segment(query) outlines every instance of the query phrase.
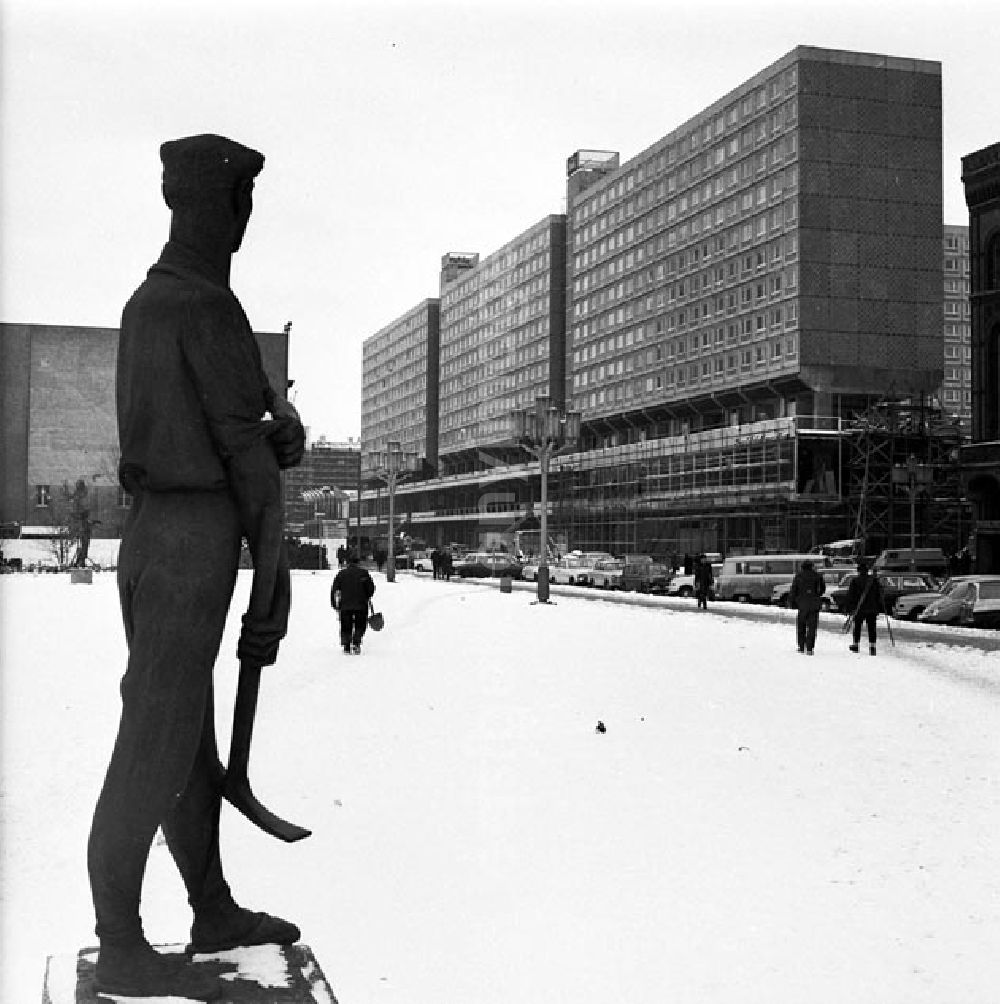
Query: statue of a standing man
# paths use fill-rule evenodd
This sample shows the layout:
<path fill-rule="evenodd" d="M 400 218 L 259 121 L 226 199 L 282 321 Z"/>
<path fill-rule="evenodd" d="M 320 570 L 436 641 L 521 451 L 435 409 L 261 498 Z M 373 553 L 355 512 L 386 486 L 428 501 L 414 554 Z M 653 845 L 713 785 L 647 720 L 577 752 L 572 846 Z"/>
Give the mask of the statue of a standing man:
<path fill-rule="evenodd" d="M 261 665 L 272 665 L 286 628 L 290 599 L 288 565 L 283 553 L 263 554 L 261 540 L 273 540 L 281 517 L 279 469 L 298 464 L 304 450 L 304 431 L 295 409 L 269 386 L 250 324 L 229 286 L 231 255 L 239 249 L 251 212 L 254 180 L 264 166 L 262 154 L 222 137 L 202 134 L 162 145 L 163 195 L 171 213 L 170 236 L 159 259 L 123 310 L 117 372 L 117 406 L 121 455 L 119 480 L 134 499 L 120 549 L 118 583 L 129 656 L 121 688 L 123 715 L 94 818 L 88 848 L 88 863 L 100 942 L 96 989 L 121 996 L 218 998 L 218 980 L 205 977 L 182 956 L 157 953 L 145 938 L 139 912 L 143 873 L 156 829 L 161 828 L 184 882 L 193 914 L 189 952 L 210 951 L 266 943 L 291 944 L 300 937 L 295 924 L 238 906 L 224 877 L 219 850 L 220 798 L 214 729 L 212 673 L 236 579 L 242 537 L 246 537 L 256 564 L 271 560 L 276 584 L 268 616 L 244 616 L 238 654 Z"/>

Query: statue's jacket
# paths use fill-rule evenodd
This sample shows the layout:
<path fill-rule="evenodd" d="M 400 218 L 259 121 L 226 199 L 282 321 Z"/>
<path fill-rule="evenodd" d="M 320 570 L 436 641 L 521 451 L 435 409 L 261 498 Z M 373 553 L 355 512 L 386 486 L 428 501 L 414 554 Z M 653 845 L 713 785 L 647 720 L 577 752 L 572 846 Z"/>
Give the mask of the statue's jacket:
<path fill-rule="evenodd" d="M 273 403 L 274 393 L 263 370 L 259 348 L 244 311 L 222 275 L 190 249 L 171 240 L 123 310 L 117 365 L 117 405 L 121 458 L 119 471 L 123 487 L 131 491 L 223 491 L 227 490 L 226 461 L 260 439 L 260 420 Z"/>

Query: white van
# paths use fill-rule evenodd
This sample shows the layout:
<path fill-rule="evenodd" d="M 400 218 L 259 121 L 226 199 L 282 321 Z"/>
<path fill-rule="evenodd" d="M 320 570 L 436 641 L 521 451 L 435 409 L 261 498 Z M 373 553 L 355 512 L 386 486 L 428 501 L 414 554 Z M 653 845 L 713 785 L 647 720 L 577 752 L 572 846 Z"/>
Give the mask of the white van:
<path fill-rule="evenodd" d="M 725 560 L 715 586 L 715 599 L 770 603 L 774 586 L 780 582 L 789 580 L 799 571 L 804 561 L 810 561 L 820 571 L 829 563 L 829 559 L 813 554 L 779 554 L 734 556 Z"/>
<path fill-rule="evenodd" d="M 929 573 L 943 579 L 948 573 L 948 563 L 941 548 L 916 548 L 912 551 L 908 548 L 884 549 L 876 559 L 873 567 L 873 571 L 911 571 L 911 557 L 913 558 L 916 571 Z"/>

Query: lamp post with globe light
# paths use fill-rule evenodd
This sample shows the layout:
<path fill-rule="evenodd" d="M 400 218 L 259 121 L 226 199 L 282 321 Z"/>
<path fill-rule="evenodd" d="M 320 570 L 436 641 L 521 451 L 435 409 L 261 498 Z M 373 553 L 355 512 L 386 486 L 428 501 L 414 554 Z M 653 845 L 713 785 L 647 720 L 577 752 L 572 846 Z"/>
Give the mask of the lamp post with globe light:
<path fill-rule="evenodd" d="M 550 460 L 553 456 L 576 445 L 580 436 L 582 417 L 580 412 L 564 411 L 551 404 L 548 395 L 541 395 L 536 398 L 534 409 L 521 409 L 511 412 L 511 428 L 513 440 L 538 459 L 540 466 L 540 557 L 537 581 L 537 603 L 549 603 L 548 526 L 548 477 Z"/>
<path fill-rule="evenodd" d="M 933 483 L 934 473 L 933 467 L 920 462 L 917 457 L 911 454 L 904 465 L 894 465 L 891 474 L 892 483 L 906 486 L 909 494 L 910 510 L 910 572 L 916 572 L 916 499 L 919 491 L 926 491 L 928 486 Z"/>
<path fill-rule="evenodd" d="M 399 441 L 387 441 L 385 450 L 370 451 L 366 456 L 369 474 L 383 481 L 387 487 L 389 511 L 388 516 L 386 581 L 395 582 L 395 517 L 394 508 L 396 485 L 403 479 L 417 470 L 418 458 L 416 452 L 404 451 Z"/>

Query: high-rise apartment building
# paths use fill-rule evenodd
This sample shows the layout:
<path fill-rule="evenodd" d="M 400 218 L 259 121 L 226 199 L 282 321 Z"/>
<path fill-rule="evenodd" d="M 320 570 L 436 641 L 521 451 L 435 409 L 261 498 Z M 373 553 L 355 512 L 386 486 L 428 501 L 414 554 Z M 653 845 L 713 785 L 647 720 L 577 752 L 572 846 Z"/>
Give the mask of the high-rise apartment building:
<path fill-rule="evenodd" d="M 386 442 L 399 441 L 406 450 L 424 458 L 432 469 L 437 465 L 438 368 L 439 324 L 440 308 L 438 299 L 426 299 L 363 341 L 362 381 L 361 449 L 363 453 L 386 449 Z"/>
<path fill-rule="evenodd" d="M 566 219 L 561 214 L 546 217 L 485 258 L 445 255 L 442 261 L 441 285 L 439 435 L 439 452 L 443 471 L 471 470 L 482 466 L 477 451 L 496 446 L 510 437 L 510 411 L 533 404 L 537 395 L 549 395 L 561 401 L 564 387 L 565 277 Z"/>
<path fill-rule="evenodd" d="M 944 225 L 943 249 L 943 264 L 944 272 L 943 289 L 944 305 L 943 338 L 944 344 L 943 379 L 939 394 L 941 408 L 945 414 L 958 420 L 966 432 L 971 432 L 971 364 L 972 352 L 971 341 L 969 239 L 968 226 Z"/>
<path fill-rule="evenodd" d="M 666 554 L 799 547 L 858 533 L 875 549 L 896 538 L 906 522 L 892 491 L 874 507 L 872 481 L 887 485 L 898 458 L 918 454 L 930 463 L 952 447 L 957 429 L 930 443 L 944 371 L 942 281 L 941 70 L 938 62 L 799 46 L 627 161 L 610 150 L 578 150 L 567 162 L 566 216 L 550 217 L 487 257 L 445 256 L 441 281 L 439 445 L 442 478 L 403 485 L 400 504 L 428 540 L 476 542 L 507 518 L 512 526 L 537 500 L 538 472 L 524 453 L 505 450 L 510 411 L 530 406 L 540 393 L 583 414 L 583 435 L 576 451 L 553 462 L 559 483 L 549 494 L 551 514 L 571 547 Z M 953 547 L 962 533 L 945 518 L 953 508 L 948 484 L 921 519 L 927 541 Z"/>
<path fill-rule="evenodd" d="M 583 185 L 574 185 L 575 168 L 571 160 L 568 187 L 569 326 L 568 399 L 592 424 L 597 441 L 744 423 L 756 419 L 806 414 L 845 415 L 872 396 L 929 394 L 941 383 L 941 80 L 939 63 L 799 47 L 613 171 L 592 171 Z"/>

